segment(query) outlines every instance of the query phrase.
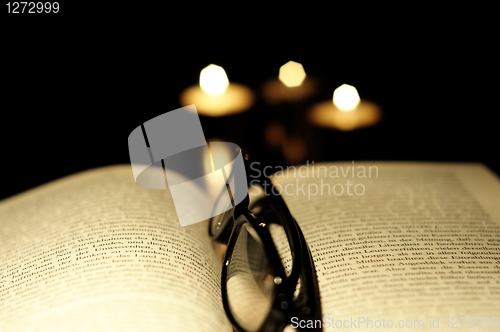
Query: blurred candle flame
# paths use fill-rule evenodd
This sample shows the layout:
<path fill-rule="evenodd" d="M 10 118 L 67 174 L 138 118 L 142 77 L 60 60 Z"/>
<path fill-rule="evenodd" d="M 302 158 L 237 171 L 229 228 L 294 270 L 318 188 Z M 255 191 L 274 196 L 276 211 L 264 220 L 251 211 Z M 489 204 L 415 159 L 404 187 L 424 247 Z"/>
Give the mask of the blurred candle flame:
<path fill-rule="evenodd" d="M 292 61 L 290 61 L 280 67 L 279 74 L 279 79 L 285 86 L 290 87 L 295 87 L 300 86 L 306 77 L 306 74 L 302 64 Z"/>
<path fill-rule="evenodd" d="M 200 73 L 200 86 L 203 91 L 210 95 L 217 95 L 222 94 L 226 90 L 229 85 L 228 78 L 225 71 L 222 67 L 212 64 L 204 68 Z"/>
<path fill-rule="evenodd" d="M 355 87 L 347 84 L 343 84 L 334 91 L 333 96 L 333 102 L 336 107 L 341 111 L 347 112 L 352 111 L 357 108 L 360 102 L 360 98 L 358 93 Z"/>

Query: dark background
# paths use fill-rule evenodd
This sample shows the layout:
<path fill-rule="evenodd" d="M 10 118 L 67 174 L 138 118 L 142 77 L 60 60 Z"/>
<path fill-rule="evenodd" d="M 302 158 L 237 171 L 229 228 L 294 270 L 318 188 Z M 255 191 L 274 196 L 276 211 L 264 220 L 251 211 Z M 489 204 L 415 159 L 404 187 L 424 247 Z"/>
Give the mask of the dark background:
<path fill-rule="evenodd" d="M 287 121 L 286 109 L 301 114 L 314 104 L 331 98 L 334 89 L 344 83 L 356 86 L 362 98 L 375 102 L 383 109 L 384 118 L 377 126 L 350 132 L 323 130 L 302 124 L 312 134 L 307 141 L 307 158 L 316 162 L 324 160 L 410 160 L 483 163 L 500 175 L 500 162 L 498 156 L 498 52 L 495 45 L 498 41 L 498 24 L 491 18 L 492 8 L 390 8 L 359 6 L 354 9 L 296 8 L 291 11 L 265 12 L 261 8 L 254 14 L 242 9 L 226 8 L 223 15 L 203 19 L 204 10 L 197 9 L 197 14 L 172 8 L 157 9 L 126 5 L 121 8 L 85 8 L 72 4 L 61 4 L 61 13 L 48 15 L 7 14 L 3 7 L 0 60 L 1 170 L 0 198 L 4 198 L 69 174 L 100 166 L 129 162 L 127 139 L 130 132 L 140 124 L 160 114 L 180 107 L 179 96 L 185 88 L 198 83 L 200 70 L 211 63 L 224 67 L 230 81 L 248 85 L 258 95 L 255 105 L 241 116 L 222 119 L 201 118 L 207 139 L 215 137 L 233 141 L 246 148 L 257 159 L 270 164 L 288 164 L 279 153 L 268 148 L 263 139 L 263 130 L 271 119 Z M 315 97 L 300 105 L 269 106 L 259 97 L 262 84 L 277 76 L 279 67 L 290 60 L 302 63 L 308 75 L 320 82 Z"/>

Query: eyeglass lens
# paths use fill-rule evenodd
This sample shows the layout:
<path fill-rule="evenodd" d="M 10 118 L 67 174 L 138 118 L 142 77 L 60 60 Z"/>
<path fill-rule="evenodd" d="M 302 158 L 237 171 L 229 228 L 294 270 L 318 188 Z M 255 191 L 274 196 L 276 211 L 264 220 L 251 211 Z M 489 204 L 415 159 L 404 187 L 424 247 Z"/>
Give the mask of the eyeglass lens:
<path fill-rule="evenodd" d="M 229 306 L 232 314 L 240 326 L 250 331 L 256 331 L 262 324 L 269 312 L 275 295 L 274 281 L 274 275 L 270 265 L 261 240 L 255 231 L 249 225 L 244 224 L 240 229 L 229 263 L 227 273 L 227 293 Z"/>
<path fill-rule="evenodd" d="M 230 310 L 233 316 L 240 326 L 249 331 L 257 331 L 269 313 L 276 294 L 275 275 L 261 239 L 255 230 L 248 224 L 244 224 L 240 229 L 237 238 L 227 269 L 227 293 Z M 291 271 L 292 261 L 290 247 L 281 220 L 272 220 L 275 221 L 268 226 L 275 246 L 279 254 L 288 275 Z M 268 222 L 270 217 L 268 214 L 262 221 Z"/>

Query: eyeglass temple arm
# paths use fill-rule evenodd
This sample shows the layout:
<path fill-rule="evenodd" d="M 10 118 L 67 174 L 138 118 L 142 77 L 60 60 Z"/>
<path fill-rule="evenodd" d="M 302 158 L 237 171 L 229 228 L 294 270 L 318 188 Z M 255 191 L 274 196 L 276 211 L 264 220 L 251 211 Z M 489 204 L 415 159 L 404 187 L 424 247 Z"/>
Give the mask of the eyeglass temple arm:
<path fill-rule="evenodd" d="M 302 304 L 304 305 L 302 314 L 305 319 L 314 319 L 312 320 L 322 319 L 322 309 L 319 288 L 316 271 L 312 255 L 306 242 L 304 235 L 297 222 L 295 222 L 289 227 L 296 227 L 302 248 L 302 253 L 308 256 L 301 258 L 302 268 L 299 276 L 303 279 L 303 286 L 312 288 L 303 293 L 305 294 L 305 298 Z M 269 185 L 273 185 L 271 180 L 259 166 L 259 176 L 257 179 L 264 186 Z M 276 203 L 284 206 L 288 212 L 288 209 L 286 203 L 280 194 L 270 189 L 270 194 L 277 200 Z M 249 169 L 251 165 L 251 160 L 248 154 L 245 150 L 242 150 L 248 180 Z M 291 214 L 287 217 L 295 220 Z M 308 331 L 314 331 L 317 329 L 308 329 Z M 321 332 L 321 329 L 316 330 Z"/>

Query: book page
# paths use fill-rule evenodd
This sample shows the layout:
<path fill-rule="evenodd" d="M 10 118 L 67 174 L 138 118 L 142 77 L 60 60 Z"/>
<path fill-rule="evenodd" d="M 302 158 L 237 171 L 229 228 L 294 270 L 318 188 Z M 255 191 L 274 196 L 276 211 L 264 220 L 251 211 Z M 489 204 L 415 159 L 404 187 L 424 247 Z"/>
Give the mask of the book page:
<path fill-rule="evenodd" d="M 228 331 L 232 330 L 222 306 L 220 284 L 221 265 L 216 258 L 205 222 L 181 228 L 168 190 L 149 190 L 138 187 L 134 182 L 130 165 L 110 167 L 89 171 L 54 182 L 2 202 L 0 208 L 0 331 L 197 331 Z"/>
<path fill-rule="evenodd" d="M 409 329 L 454 331 L 461 329 L 480 328 L 490 330 L 499 328 L 500 302 L 500 181 L 482 165 L 467 164 L 384 163 L 360 163 L 318 164 L 288 169 L 288 178 L 278 172 L 274 179 L 302 230 L 314 257 L 320 286 L 323 309 L 323 327 L 380 330 Z"/>

